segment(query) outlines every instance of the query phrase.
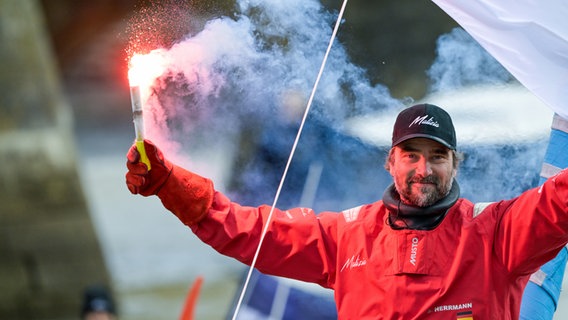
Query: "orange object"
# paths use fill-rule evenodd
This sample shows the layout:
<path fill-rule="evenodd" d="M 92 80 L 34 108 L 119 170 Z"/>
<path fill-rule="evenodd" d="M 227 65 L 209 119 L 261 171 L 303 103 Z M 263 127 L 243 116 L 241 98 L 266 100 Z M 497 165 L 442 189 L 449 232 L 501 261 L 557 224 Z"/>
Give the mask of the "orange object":
<path fill-rule="evenodd" d="M 195 280 L 192 286 L 189 291 L 184 304 L 182 312 L 180 315 L 180 320 L 194 320 L 194 313 L 197 301 L 203 281 L 203 277 L 198 276 Z"/>

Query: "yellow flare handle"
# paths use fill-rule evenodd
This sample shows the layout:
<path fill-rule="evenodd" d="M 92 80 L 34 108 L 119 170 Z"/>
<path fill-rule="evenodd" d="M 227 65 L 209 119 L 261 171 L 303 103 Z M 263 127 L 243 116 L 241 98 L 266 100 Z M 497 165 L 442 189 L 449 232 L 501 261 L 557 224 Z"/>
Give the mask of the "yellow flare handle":
<path fill-rule="evenodd" d="M 138 151 L 140 155 L 140 161 L 143 163 L 147 165 L 148 170 L 151 170 L 151 165 L 146 153 L 146 151 L 144 145 L 144 141 L 142 140 L 143 141 L 136 140 L 136 146 Z"/>

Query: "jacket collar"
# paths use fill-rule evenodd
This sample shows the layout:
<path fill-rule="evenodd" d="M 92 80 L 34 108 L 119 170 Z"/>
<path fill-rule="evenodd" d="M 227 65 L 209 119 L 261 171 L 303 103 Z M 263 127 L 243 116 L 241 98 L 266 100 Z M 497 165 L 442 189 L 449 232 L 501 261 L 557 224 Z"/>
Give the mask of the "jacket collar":
<path fill-rule="evenodd" d="M 447 196 L 441 199 L 433 205 L 426 207 L 421 207 L 404 204 L 400 199 L 400 196 L 392 183 L 385 191 L 383 197 L 383 201 L 389 213 L 386 223 L 394 229 L 430 230 L 436 227 L 443 220 L 449 209 L 456 203 L 459 198 L 460 192 L 460 188 L 455 178 L 451 189 Z"/>

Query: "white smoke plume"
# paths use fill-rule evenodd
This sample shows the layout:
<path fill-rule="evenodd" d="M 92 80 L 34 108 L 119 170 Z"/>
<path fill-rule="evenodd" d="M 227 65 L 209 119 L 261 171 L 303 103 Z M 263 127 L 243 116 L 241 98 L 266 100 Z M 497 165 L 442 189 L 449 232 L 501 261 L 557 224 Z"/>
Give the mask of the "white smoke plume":
<path fill-rule="evenodd" d="M 235 18 L 221 17 L 208 21 L 202 31 L 179 42 L 163 52 L 167 65 L 167 71 L 157 82 L 154 89 L 156 93 L 149 102 L 153 117 L 148 125 L 148 136 L 186 142 L 198 134 L 201 139 L 216 140 L 218 135 L 236 135 L 246 126 L 268 126 L 280 121 L 298 121 L 302 113 L 313 86 L 336 19 L 336 13 L 329 12 L 317 1 L 270 1 L 238 1 L 239 12 Z M 383 86 L 371 86 L 362 69 L 351 62 L 343 46 L 337 40 L 331 53 L 312 107 L 312 116 L 332 126 L 338 126 L 345 117 L 395 106 L 400 106 L 400 102 L 390 96 L 388 89 Z"/>
<path fill-rule="evenodd" d="M 206 149 L 225 146 L 216 156 L 235 157 L 226 161 L 236 163 L 227 169 L 242 193 L 235 198 L 250 204 L 266 203 L 272 201 L 286 159 L 329 41 L 337 13 L 329 12 L 316 0 L 242 0 L 237 2 L 239 11 L 232 17 L 221 16 L 208 21 L 200 31 L 187 36 L 161 52 L 166 63 L 166 73 L 155 82 L 146 114 L 147 135 L 174 159 L 183 162 L 176 154 L 180 151 L 200 146 Z M 390 179 L 382 168 L 382 150 L 371 150 L 337 134 L 346 118 L 388 109 L 398 109 L 408 103 L 393 98 L 386 86 L 371 84 L 362 68 L 352 63 L 343 45 L 336 40 L 314 99 L 308 123 L 316 128 L 299 142 L 303 149 L 299 151 L 296 172 L 284 193 L 290 195 L 301 193 L 307 168 L 314 163 L 329 163 L 322 171 L 330 176 L 319 183 L 329 188 L 319 201 L 330 205 L 324 209 L 342 210 L 334 200 L 341 199 L 340 205 L 354 205 L 379 198 Z M 504 84 L 515 80 L 464 31 L 458 28 L 439 38 L 436 60 L 427 72 L 431 79 L 431 92 L 454 90 L 474 84 Z M 511 146 L 508 150 L 494 145 L 494 152 L 489 153 L 488 149 L 473 153 L 466 160 L 462 176 L 465 195 L 484 201 L 514 196 L 538 179 L 538 162 L 527 169 L 526 155 L 518 157 L 523 169 L 512 172 L 504 158 L 518 159 L 503 150 L 518 151 L 527 147 Z M 531 160 L 545 149 L 541 142 L 528 150 Z M 480 178 L 487 177 L 498 190 L 487 188 Z M 502 183 L 509 178 L 516 188 L 506 190 Z M 498 167 L 485 165 L 480 168 L 479 163 L 500 163 Z M 292 205 L 297 201 L 291 197 L 283 202 Z M 483 188 L 487 193 L 480 193 L 478 188 Z M 346 188 L 354 183 L 360 186 Z"/>
<path fill-rule="evenodd" d="M 456 28 L 449 33 L 442 35 L 438 38 L 437 45 L 437 57 L 427 73 L 431 81 L 431 92 L 454 90 L 473 85 L 501 85 L 514 80 L 510 73 L 469 35 L 466 31 L 461 28 Z"/>

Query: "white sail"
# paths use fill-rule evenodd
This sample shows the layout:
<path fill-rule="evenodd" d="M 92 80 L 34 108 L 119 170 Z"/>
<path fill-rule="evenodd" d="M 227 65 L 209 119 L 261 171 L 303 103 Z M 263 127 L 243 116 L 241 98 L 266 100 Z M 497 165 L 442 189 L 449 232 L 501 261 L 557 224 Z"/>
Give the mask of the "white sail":
<path fill-rule="evenodd" d="M 474 38 L 520 82 L 542 100 L 556 113 L 568 120 L 568 1 L 564 0 L 478 0 L 474 1 L 454 0 L 432 0 L 458 23 Z"/>

